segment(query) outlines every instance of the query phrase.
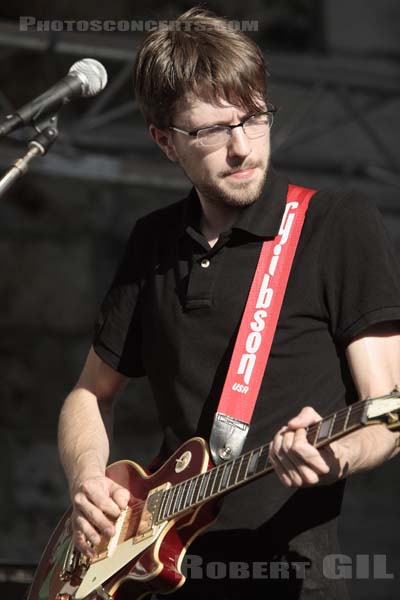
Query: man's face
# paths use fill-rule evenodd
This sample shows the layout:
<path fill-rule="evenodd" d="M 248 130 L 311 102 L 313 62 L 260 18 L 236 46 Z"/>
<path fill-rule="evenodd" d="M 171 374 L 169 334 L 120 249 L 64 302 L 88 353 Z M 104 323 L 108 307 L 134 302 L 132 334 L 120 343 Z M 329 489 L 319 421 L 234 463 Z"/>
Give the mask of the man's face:
<path fill-rule="evenodd" d="M 169 153 L 165 150 L 170 159 L 178 161 L 189 179 L 194 185 L 203 201 L 237 207 L 249 205 L 258 199 L 265 183 L 270 153 L 270 142 L 269 127 L 265 131 L 265 135 L 250 140 L 240 126 L 231 131 L 232 135 L 226 144 L 215 146 L 202 146 L 196 138 L 174 131 L 169 131 Z M 245 109 L 224 102 L 219 106 L 195 99 L 188 99 L 181 103 L 175 117 L 173 125 L 183 130 L 190 131 L 215 125 L 235 125 L 250 115 Z"/>

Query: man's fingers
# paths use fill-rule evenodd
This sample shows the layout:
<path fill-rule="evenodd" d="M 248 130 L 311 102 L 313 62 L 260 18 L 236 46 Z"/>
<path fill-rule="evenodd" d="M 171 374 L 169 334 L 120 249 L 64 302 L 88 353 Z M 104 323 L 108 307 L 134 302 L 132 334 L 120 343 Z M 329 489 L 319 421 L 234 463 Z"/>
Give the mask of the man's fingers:
<path fill-rule="evenodd" d="M 276 474 L 282 483 L 287 487 L 291 487 L 293 484 L 293 474 L 288 470 L 283 462 L 275 459 L 272 462 L 274 466 L 274 470 Z"/>
<path fill-rule="evenodd" d="M 96 547 L 101 542 L 94 543 L 91 539 L 96 539 L 96 535 L 100 541 L 101 538 L 97 532 L 91 534 L 90 529 L 85 527 L 86 533 L 79 529 L 74 532 L 74 545 L 82 554 L 91 559 L 97 557 L 97 551 Z"/>
<path fill-rule="evenodd" d="M 318 483 L 321 475 L 328 473 L 330 469 L 328 465 L 317 449 L 310 445 L 307 439 L 307 435 L 305 429 L 300 429 L 293 431 L 286 427 L 281 429 L 275 437 L 273 441 L 271 456 L 271 460 L 278 476 L 284 485 L 300 487 L 305 484 L 310 485 Z"/>
<path fill-rule="evenodd" d="M 106 480 L 101 481 L 91 480 L 82 484 L 80 490 L 90 501 L 90 502 L 101 510 L 106 515 L 110 517 L 114 520 L 120 515 L 120 509 L 118 505 L 111 497 L 110 488 L 114 482 L 112 482 L 109 487 L 105 484 Z"/>
<path fill-rule="evenodd" d="M 130 498 L 130 493 L 128 489 L 122 487 L 115 483 L 110 487 L 110 494 L 112 498 L 119 508 L 120 510 L 124 510 L 128 505 Z"/>
<path fill-rule="evenodd" d="M 316 423 L 320 421 L 323 418 L 311 407 L 306 405 L 300 412 L 297 416 L 291 419 L 288 423 L 288 427 L 293 429 L 304 428 Z"/>
<path fill-rule="evenodd" d="M 91 544 L 86 536 L 83 531 L 77 530 L 74 534 L 74 539 L 75 547 L 83 554 L 89 558 L 95 557 L 95 552 L 91 545 Z"/>
<path fill-rule="evenodd" d="M 114 526 L 113 521 L 108 518 L 101 509 L 94 505 L 83 492 L 78 492 L 75 496 L 74 503 L 78 510 L 80 515 L 81 515 L 87 520 L 89 524 L 97 529 L 100 533 L 110 537 L 114 534 Z M 86 529 L 81 526 L 79 527 L 85 533 Z M 119 508 L 118 513 L 119 515 Z"/>
<path fill-rule="evenodd" d="M 78 514 L 75 519 L 76 531 L 76 539 L 84 551 L 88 547 L 88 542 L 94 546 L 97 546 L 101 540 L 101 536 L 98 531 L 94 528 L 92 524 L 88 522 L 84 515 Z"/>
<path fill-rule="evenodd" d="M 290 458 L 296 465 L 308 467 L 314 470 L 321 475 L 325 474 L 329 472 L 329 466 L 324 459 L 318 450 L 308 442 L 306 431 L 303 429 L 299 429 L 294 434 L 293 442 L 290 451 Z"/>
<path fill-rule="evenodd" d="M 128 490 L 119 485 L 109 478 L 105 477 L 94 477 L 81 483 L 72 498 L 74 508 L 72 518 L 72 524 L 74 532 L 74 540 L 77 547 L 82 553 L 89 557 L 95 556 L 95 552 L 91 545 L 96 546 L 100 543 L 102 535 L 111 538 L 115 533 L 115 522 L 122 512 L 128 505 L 130 494 Z"/>
<path fill-rule="evenodd" d="M 290 440 L 294 433 L 288 431 L 288 427 L 283 427 L 274 438 L 271 454 L 270 456 L 275 472 L 280 480 L 286 487 L 290 487 L 293 485 L 301 485 L 301 480 L 294 466 L 288 458 L 284 450 L 283 444 L 290 448 Z"/>

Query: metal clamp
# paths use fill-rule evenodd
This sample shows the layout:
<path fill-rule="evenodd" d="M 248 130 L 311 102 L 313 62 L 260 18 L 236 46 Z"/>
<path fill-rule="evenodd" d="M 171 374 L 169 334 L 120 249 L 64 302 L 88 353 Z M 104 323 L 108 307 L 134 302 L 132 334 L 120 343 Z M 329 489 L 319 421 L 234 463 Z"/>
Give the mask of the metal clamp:
<path fill-rule="evenodd" d="M 248 424 L 221 413 L 216 413 L 210 438 L 210 451 L 215 464 L 220 464 L 225 461 L 238 457 L 241 453 L 249 428 Z"/>

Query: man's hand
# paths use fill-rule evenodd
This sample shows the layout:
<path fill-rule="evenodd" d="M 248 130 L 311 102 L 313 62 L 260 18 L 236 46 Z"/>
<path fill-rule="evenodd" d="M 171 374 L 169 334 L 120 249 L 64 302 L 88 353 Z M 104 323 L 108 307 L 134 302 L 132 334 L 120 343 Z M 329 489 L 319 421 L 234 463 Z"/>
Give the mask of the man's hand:
<path fill-rule="evenodd" d="M 270 457 L 276 473 L 283 484 L 288 487 L 297 487 L 313 485 L 320 483 L 327 483 L 335 480 L 340 476 L 341 470 L 340 461 L 338 456 L 340 447 L 335 442 L 318 450 L 308 442 L 305 428 L 320 421 L 322 417 L 311 407 L 304 407 L 297 416 L 289 421 L 287 426 L 282 427 L 274 438 L 271 450 Z"/>
<path fill-rule="evenodd" d="M 79 551 L 88 557 L 93 557 L 95 553 L 92 547 L 100 544 L 101 536 L 112 537 L 115 532 L 114 523 L 122 511 L 127 507 L 130 496 L 129 491 L 105 476 L 98 476 L 87 479 L 75 487 L 71 494 L 73 510 L 72 515 L 72 526 L 75 544 Z"/>

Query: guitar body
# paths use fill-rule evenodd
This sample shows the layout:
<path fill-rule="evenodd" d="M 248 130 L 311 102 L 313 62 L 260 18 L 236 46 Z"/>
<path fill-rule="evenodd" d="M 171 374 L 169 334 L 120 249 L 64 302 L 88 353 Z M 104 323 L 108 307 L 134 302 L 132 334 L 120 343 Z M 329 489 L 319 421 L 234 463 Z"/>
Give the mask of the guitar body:
<path fill-rule="evenodd" d="M 101 600 L 103 592 L 96 589 L 98 585 L 116 600 L 136 600 L 152 593 L 169 593 L 183 585 L 185 578 L 181 571 L 181 563 L 187 548 L 193 539 L 217 517 L 217 500 L 210 500 L 196 508 L 192 508 L 163 524 L 151 535 L 147 532 L 142 540 L 132 541 L 140 537 L 146 499 L 152 490 L 170 484 L 174 485 L 206 471 L 211 467 L 207 445 L 201 438 L 192 438 L 179 448 L 161 468 L 152 475 L 132 461 L 120 461 L 107 467 L 107 476 L 131 491 L 129 525 L 119 535 L 118 544 L 111 556 L 100 559 L 88 568 L 84 558 L 72 546 L 71 509 L 67 511 L 57 526 L 49 541 L 41 559 L 26 600 Z M 65 575 L 65 561 L 71 552 L 75 552 L 75 566 L 66 581 Z M 84 579 L 89 582 L 85 588 Z"/>
<path fill-rule="evenodd" d="M 181 587 L 185 580 L 180 566 L 190 542 L 217 517 L 219 499 L 228 492 L 274 470 L 269 453 L 272 441 L 214 467 L 209 458 L 208 446 L 203 439 L 196 437 L 183 444 L 158 471 L 152 474 L 131 461 L 120 461 L 108 467 L 106 475 L 130 491 L 131 497 L 127 509 L 123 511 L 115 524 L 116 534 L 109 540 L 104 538 L 96 548 L 96 556 L 89 560 L 76 550 L 72 542 L 71 509 L 64 515 L 48 543 L 27 596 L 27 600 L 137 600 L 151 593 L 167 594 Z M 367 425 L 382 424 L 393 430 L 400 429 L 400 391 L 396 388 L 388 395 L 357 402 L 323 419 L 307 428 L 307 442 L 317 448 Z"/>

